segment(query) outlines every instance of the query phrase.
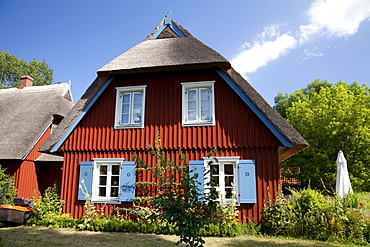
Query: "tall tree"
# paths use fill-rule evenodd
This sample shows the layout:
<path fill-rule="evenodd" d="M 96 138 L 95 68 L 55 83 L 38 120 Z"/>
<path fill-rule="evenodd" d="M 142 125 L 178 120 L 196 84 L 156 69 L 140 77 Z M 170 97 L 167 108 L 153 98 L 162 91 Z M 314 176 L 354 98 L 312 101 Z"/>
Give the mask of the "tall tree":
<path fill-rule="evenodd" d="M 313 82 L 308 84 L 306 88 L 302 88 L 290 94 L 286 93 L 282 94 L 284 93 L 279 92 L 277 96 L 274 98 L 275 104 L 274 108 L 285 118 L 286 118 L 286 109 L 290 107 L 291 107 L 293 102 L 304 101 L 308 100 L 311 97 L 316 93 L 319 93 L 322 88 L 330 87 L 333 85 L 325 80 L 321 80 L 317 79 L 313 81 Z"/>
<path fill-rule="evenodd" d="M 322 189 L 326 188 L 330 191 L 334 191 L 336 176 L 336 158 L 339 150 L 343 151 L 348 161 L 348 168 L 353 187 L 358 191 L 370 191 L 370 95 L 370 89 L 365 85 L 360 86 L 356 83 L 349 85 L 343 81 L 333 84 L 328 85 L 327 82 L 314 81 L 313 83 L 318 87 L 311 87 L 312 83 L 308 84 L 308 88 L 304 90 L 296 90 L 296 95 L 303 95 L 308 97 L 302 97 L 295 101 L 289 99 L 294 99 L 295 95 L 287 95 L 283 101 L 279 101 L 275 107 L 276 110 L 279 106 L 279 102 L 289 103 L 285 109 L 286 119 L 309 143 L 310 147 L 289 159 L 281 164 L 282 167 L 300 167 L 300 172 L 292 175 L 297 178 L 305 185 L 309 185 L 314 188 Z"/>
<path fill-rule="evenodd" d="M 53 71 L 48 65 L 45 60 L 39 62 L 35 57 L 32 61 L 28 62 L 13 55 L 12 55 L 7 51 L 0 51 L 0 88 L 8 88 L 15 87 L 19 86 L 19 77 L 23 75 L 28 75 L 34 79 L 34 85 L 48 85 L 53 83 Z"/>

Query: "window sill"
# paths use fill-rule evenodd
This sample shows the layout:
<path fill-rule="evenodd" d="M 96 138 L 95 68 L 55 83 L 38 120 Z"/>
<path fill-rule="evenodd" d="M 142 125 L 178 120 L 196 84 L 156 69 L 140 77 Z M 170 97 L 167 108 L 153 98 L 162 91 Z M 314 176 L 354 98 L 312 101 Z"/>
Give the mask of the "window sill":
<path fill-rule="evenodd" d="M 184 127 L 197 126 L 213 126 L 216 124 L 212 123 L 182 123 L 183 128 Z"/>
<path fill-rule="evenodd" d="M 117 201 L 110 201 L 104 200 L 106 201 L 102 200 L 92 200 L 92 203 L 96 203 L 109 204 L 120 204 L 123 202 Z"/>
<path fill-rule="evenodd" d="M 127 129 L 140 128 L 144 128 L 144 126 L 140 125 L 141 126 L 135 125 L 130 125 L 124 126 L 118 125 L 120 126 L 115 126 L 114 129 Z"/>

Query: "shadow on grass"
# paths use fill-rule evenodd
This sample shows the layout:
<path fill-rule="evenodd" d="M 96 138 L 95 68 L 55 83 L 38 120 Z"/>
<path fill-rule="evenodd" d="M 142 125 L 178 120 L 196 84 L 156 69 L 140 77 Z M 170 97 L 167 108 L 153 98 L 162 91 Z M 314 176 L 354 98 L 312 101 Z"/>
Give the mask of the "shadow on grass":
<path fill-rule="evenodd" d="M 147 246 L 162 246 L 160 247 L 173 246 L 177 243 L 177 239 L 175 235 L 174 238 L 169 240 L 153 234 L 125 233 L 92 232 L 90 231 L 79 231 L 72 229 L 42 228 L 34 227 L 0 227 L 1 246 L 11 247 L 26 246 L 41 246 L 45 247 L 58 246 L 90 246 L 88 247 L 97 246 L 109 247 L 114 246 L 128 246 L 132 247 Z"/>
<path fill-rule="evenodd" d="M 246 237 L 245 239 L 231 239 L 229 243 L 222 245 L 218 245 L 220 246 L 237 247 L 246 246 L 250 247 L 254 246 L 273 247 L 286 247 L 290 246 L 307 247 L 331 247 L 348 246 L 350 245 L 346 245 L 322 242 L 315 241 L 297 240 L 292 240 L 273 238 L 272 239 L 266 238 L 250 238 Z"/>
<path fill-rule="evenodd" d="M 0 246 L 12 247 L 37 246 L 49 247 L 60 246 L 77 246 L 82 247 L 86 246 L 91 247 L 99 246 L 108 247 L 118 246 L 141 247 L 141 246 L 160 247 L 175 246 L 179 238 L 178 236 L 133 233 L 115 232 L 112 233 L 108 232 L 79 231 L 72 229 L 43 228 L 32 227 L 0 227 L 0 237 L 2 238 Z M 234 247 L 241 246 L 264 246 L 269 247 L 276 246 L 280 247 L 287 246 L 321 246 L 325 247 L 342 246 L 347 246 L 330 243 L 309 241 L 301 240 L 292 240 L 273 238 L 245 236 L 231 238 L 205 238 L 206 242 L 205 246 L 215 247 L 228 246 Z"/>

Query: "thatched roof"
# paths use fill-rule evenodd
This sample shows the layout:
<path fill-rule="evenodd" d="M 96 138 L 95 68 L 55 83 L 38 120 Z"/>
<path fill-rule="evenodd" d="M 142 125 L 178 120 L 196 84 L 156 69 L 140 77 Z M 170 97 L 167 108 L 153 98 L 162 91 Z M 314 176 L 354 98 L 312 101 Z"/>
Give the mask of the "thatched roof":
<path fill-rule="evenodd" d="M 68 83 L 50 85 L 26 87 L 22 89 L 14 88 L 0 90 L 0 114 L 1 118 L 0 125 L 0 159 L 22 159 L 29 152 L 46 129 L 50 125 L 54 115 L 61 116 L 65 116 L 73 106 Z"/>
<path fill-rule="evenodd" d="M 64 159 L 63 156 L 51 155 L 52 154 L 43 153 L 34 161 L 43 162 L 63 162 Z"/>
<path fill-rule="evenodd" d="M 256 91 L 245 79 L 232 69 L 228 60 L 212 49 L 193 37 L 189 32 L 171 19 L 169 21 L 167 16 L 153 31 L 146 39 L 113 60 L 98 70 L 98 76 L 65 119 L 61 122 L 60 132 L 55 132 L 45 143 L 41 149 L 41 151 L 47 152 L 51 150 L 56 152 L 60 146 L 75 126 L 74 122 L 81 118 L 81 112 L 104 84 L 112 74 L 140 73 L 178 69 L 201 68 L 214 68 L 220 70 L 227 78 L 231 83 L 235 84 L 252 103 L 255 107 L 257 111 L 262 113 L 265 122 L 278 132 L 280 139 L 284 139 L 288 144 L 281 148 L 279 159 L 283 160 L 307 147 L 308 144 L 297 131 L 286 122 Z M 64 139 L 59 139 L 63 136 Z"/>
<path fill-rule="evenodd" d="M 119 56 L 98 70 L 99 75 L 107 72 L 116 74 L 119 73 L 126 73 L 143 71 L 143 72 L 147 71 L 171 69 L 175 67 L 180 68 L 186 68 L 203 67 L 206 63 L 208 67 L 213 66 L 230 68 L 230 64 L 228 60 L 212 49 L 193 37 L 191 34 L 174 21 L 172 24 L 178 26 L 180 31 L 188 35 L 185 37 L 177 37 L 173 31 L 165 31 L 167 30 L 171 30 L 170 27 L 166 27 L 156 39 L 151 39 L 151 38 L 161 25 L 164 25 L 163 20 L 156 29 L 145 40 Z"/>

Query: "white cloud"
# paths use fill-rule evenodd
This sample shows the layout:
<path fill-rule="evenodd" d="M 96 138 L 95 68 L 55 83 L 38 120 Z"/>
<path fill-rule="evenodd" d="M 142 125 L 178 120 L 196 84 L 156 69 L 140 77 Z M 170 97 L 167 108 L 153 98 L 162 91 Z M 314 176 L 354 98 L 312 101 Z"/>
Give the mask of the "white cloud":
<path fill-rule="evenodd" d="M 242 49 L 231 61 L 232 66 L 240 73 L 246 77 L 248 73 L 252 73 L 274 60 L 278 59 L 293 49 L 319 36 L 336 37 L 347 37 L 355 34 L 363 21 L 370 20 L 370 0 L 315 0 L 310 7 L 305 13 L 308 18 L 308 24 L 300 26 L 298 32 L 293 36 L 290 31 L 280 35 L 280 27 L 284 25 L 279 23 L 265 27 L 263 31 L 255 37 L 252 43 L 245 43 L 242 47 Z M 306 49 L 304 53 L 304 59 L 308 59 L 312 57 L 317 57 L 324 56 L 324 54 L 315 50 L 310 50 Z"/>
<path fill-rule="evenodd" d="M 326 55 L 322 52 L 319 52 L 318 49 L 318 47 L 314 47 L 313 49 L 308 49 L 308 48 L 303 51 L 304 55 L 303 60 L 307 60 L 312 58 L 315 57 L 321 57 Z"/>
<path fill-rule="evenodd" d="M 336 36 L 337 37 L 346 37 L 355 34 L 359 28 L 361 23 L 362 22 L 370 18 L 370 0 L 316 0 L 306 12 L 309 22 L 307 25 L 301 25 L 299 31 L 299 39 L 301 44 L 317 36 L 321 36 L 326 35 L 330 37 Z"/>
<path fill-rule="evenodd" d="M 280 25 L 272 25 L 265 28 L 263 32 L 257 36 L 258 41 L 254 41 L 253 45 L 248 43 L 244 44 L 244 49 L 236 56 L 230 61 L 232 65 L 239 73 L 243 74 L 255 72 L 259 68 L 265 66 L 269 62 L 277 59 L 288 52 L 291 49 L 295 48 L 297 41 L 294 37 L 287 33 L 280 35 L 279 29 Z"/>

